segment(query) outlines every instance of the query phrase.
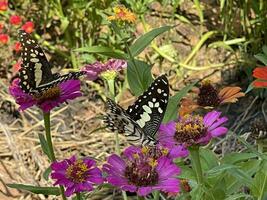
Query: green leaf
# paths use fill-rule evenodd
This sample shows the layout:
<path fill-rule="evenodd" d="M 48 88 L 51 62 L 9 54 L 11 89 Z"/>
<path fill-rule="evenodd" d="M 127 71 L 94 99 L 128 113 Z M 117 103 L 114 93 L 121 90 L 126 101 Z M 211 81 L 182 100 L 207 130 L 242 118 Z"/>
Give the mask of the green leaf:
<path fill-rule="evenodd" d="M 17 189 L 24 190 L 37 194 L 52 195 L 58 195 L 56 196 L 60 195 L 60 191 L 58 187 L 42 187 L 29 185 L 19 184 L 7 184 L 8 187 Z"/>
<path fill-rule="evenodd" d="M 133 43 L 131 47 L 130 45 L 130 51 L 133 57 L 134 57 L 140 54 L 151 42 L 154 38 L 163 33 L 169 30 L 175 26 L 162 26 L 164 27 L 156 28 L 146 33 L 137 39 L 134 44 Z"/>
<path fill-rule="evenodd" d="M 243 182 L 244 185 L 249 186 L 252 184 L 252 179 L 247 173 L 240 169 L 236 168 L 230 168 L 227 172 L 238 179 L 239 181 Z"/>
<path fill-rule="evenodd" d="M 225 171 L 226 170 L 234 169 L 238 167 L 237 166 L 228 164 L 223 164 L 219 166 L 217 166 L 215 167 L 210 170 L 209 169 L 206 173 L 210 176 L 218 175 L 220 173 Z"/>
<path fill-rule="evenodd" d="M 141 95 L 149 86 L 152 83 L 153 79 L 151 73 L 151 66 L 150 66 L 144 62 L 139 60 L 135 60 L 136 67 L 132 61 L 128 61 L 127 73 L 127 77 L 130 88 L 134 95 L 137 96 Z"/>
<path fill-rule="evenodd" d="M 38 134 L 40 143 L 41 145 L 41 147 L 43 151 L 48 157 L 51 161 L 52 160 L 49 150 L 47 142 L 43 134 Z"/>
<path fill-rule="evenodd" d="M 225 199 L 226 200 L 231 200 L 244 199 L 244 198 L 247 199 L 247 198 L 252 199 L 252 196 L 251 196 L 247 194 L 241 194 L 243 193 L 239 194 L 235 194 L 230 196 Z"/>
<path fill-rule="evenodd" d="M 257 156 L 256 154 L 252 153 L 241 153 L 233 152 L 235 153 L 230 153 L 224 156 L 224 157 L 221 161 L 222 163 L 229 164 L 233 164 L 247 160 L 252 158 L 256 158 Z"/>
<path fill-rule="evenodd" d="M 267 197 L 267 162 L 265 161 L 264 160 L 260 168 L 253 179 L 251 190 L 253 196 L 258 197 L 260 199 L 266 199 L 263 197 Z"/>
<path fill-rule="evenodd" d="M 123 59 L 127 60 L 128 58 L 126 54 L 119 50 L 113 49 L 109 47 L 97 46 L 93 46 L 89 47 L 84 47 L 76 49 L 74 50 L 78 52 L 94 53 L 103 55 L 108 56 L 119 59 Z"/>
<path fill-rule="evenodd" d="M 218 159 L 215 153 L 212 151 L 208 149 L 200 148 L 200 153 L 201 163 L 203 170 L 208 170 L 217 166 L 218 166 Z"/>
<path fill-rule="evenodd" d="M 51 167 L 49 167 L 44 171 L 43 176 L 46 181 L 48 181 L 49 177 L 50 174 L 52 170 Z"/>
<path fill-rule="evenodd" d="M 260 53 L 253 56 L 265 65 L 267 65 L 267 55 L 263 54 L 264 53 Z"/>
<path fill-rule="evenodd" d="M 170 97 L 169 100 L 165 115 L 163 121 L 163 123 L 166 123 L 172 120 L 173 120 L 177 119 L 178 107 L 179 104 L 181 99 L 188 93 L 197 82 L 195 82 L 185 87 L 174 95 L 175 96 Z"/>
<path fill-rule="evenodd" d="M 250 83 L 246 91 L 245 90 L 245 94 L 249 93 L 250 91 L 254 89 L 253 85 L 253 81 L 252 83 Z"/>
<path fill-rule="evenodd" d="M 265 44 L 262 48 L 263 53 L 267 56 L 267 46 Z"/>

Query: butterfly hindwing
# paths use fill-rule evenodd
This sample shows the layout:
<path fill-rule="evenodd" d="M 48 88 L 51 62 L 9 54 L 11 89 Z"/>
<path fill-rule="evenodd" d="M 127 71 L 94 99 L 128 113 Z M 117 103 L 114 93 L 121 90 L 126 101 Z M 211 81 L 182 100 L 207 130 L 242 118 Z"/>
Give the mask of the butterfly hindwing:
<path fill-rule="evenodd" d="M 139 125 L 126 113 L 124 109 L 110 99 L 108 99 L 107 102 L 107 115 L 104 117 L 104 121 L 108 128 L 112 131 L 117 131 L 117 132 L 125 135 L 128 141 L 132 143 L 143 144 L 148 144 L 146 145 L 154 144 L 154 139 L 150 137 L 145 135 Z"/>
<path fill-rule="evenodd" d="M 144 133 L 153 137 L 156 133 L 164 116 L 167 107 L 169 94 L 169 86 L 167 78 L 164 74 L 156 79 L 154 81 L 148 89 L 140 96 L 138 98 L 134 104 L 128 107 L 126 111 L 126 113 L 130 115 L 133 120 L 137 122 L 144 132 Z"/>

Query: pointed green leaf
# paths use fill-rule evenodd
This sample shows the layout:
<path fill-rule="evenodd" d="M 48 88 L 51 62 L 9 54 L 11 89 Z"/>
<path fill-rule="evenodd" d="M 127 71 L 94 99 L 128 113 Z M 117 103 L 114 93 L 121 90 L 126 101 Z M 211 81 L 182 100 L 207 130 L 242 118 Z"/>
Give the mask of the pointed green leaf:
<path fill-rule="evenodd" d="M 233 200 L 248 199 L 252 199 L 252 196 L 248 195 L 249 194 L 244 194 L 240 193 L 242 194 L 235 194 L 230 196 L 225 199 L 226 200 Z"/>
<path fill-rule="evenodd" d="M 263 54 L 264 53 L 260 53 L 253 56 L 265 65 L 267 65 L 267 55 Z"/>
<path fill-rule="evenodd" d="M 233 164 L 247 160 L 252 158 L 256 158 L 257 156 L 256 154 L 252 153 L 242 153 L 232 152 L 234 153 L 230 153 L 224 156 L 224 157 L 221 161 L 222 163 L 229 164 Z"/>
<path fill-rule="evenodd" d="M 37 194 L 52 195 L 60 195 L 60 191 L 58 187 L 42 187 L 29 185 L 19 184 L 7 184 L 8 187 L 17 189 L 24 190 Z"/>
<path fill-rule="evenodd" d="M 47 155 L 50 160 L 52 160 L 51 157 L 48 146 L 47 142 L 43 134 L 38 134 L 41 147 L 44 153 Z"/>
<path fill-rule="evenodd" d="M 127 60 L 128 58 L 126 54 L 119 50 L 113 49 L 109 47 L 97 46 L 93 46 L 89 47 L 84 47 L 76 49 L 74 50 L 78 52 L 94 53 L 103 55 L 108 56 L 119 59 L 123 59 Z"/>
<path fill-rule="evenodd" d="M 49 167 L 44 171 L 43 176 L 46 181 L 48 181 L 49 177 L 50 174 L 52 170 L 51 167 Z"/>
<path fill-rule="evenodd" d="M 134 95 L 137 96 L 141 95 L 149 86 L 152 83 L 153 79 L 151 73 L 151 66 L 150 66 L 144 62 L 139 60 L 135 60 L 135 66 L 134 63 L 132 61 L 128 61 L 127 73 L 127 77 L 130 88 Z"/>
<path fill-rule="evenodd" d="M 163 121 L 163 123 L 166 123 L 172 120 L 173 120 L 177 119 L 178 111 L 178 106 L 180 102 L 180 101 L 192 88 L 196 83 L 196 82 L 193 83 L 185 87 L 174 95 L 175 96 L 170 97 L 169 100 L 165 115 Z"/>
<path fill-rule="evenodd" d="M 156 28 L 146 33 L 137 39 L 134 44 L 133 43 L 131 47 L 130 45 L 130 50 L 132 54 L 133 58 L 134 57 L 138 55 L 150 44 L 152 40 L 161 34 L 169 30 L 175 26 L 163 26 L 165 27 Z"/>

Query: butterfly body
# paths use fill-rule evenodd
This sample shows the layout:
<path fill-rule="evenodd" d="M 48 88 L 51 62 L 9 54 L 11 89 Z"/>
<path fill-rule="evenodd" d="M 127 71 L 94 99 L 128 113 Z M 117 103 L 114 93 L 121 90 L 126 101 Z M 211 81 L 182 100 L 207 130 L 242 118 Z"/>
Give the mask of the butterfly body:
<path fill-rule="evenodd" d="M 133 105 L 129 106 L 127 110 L 125 110 L 113 101 L 109 99 L 107 101 L 107 114 L 104 119 L 104 121 L 109 129 L 112 131 L 116 131 L 125 135 L 128 141 L 132 143 L 136 143 L 144 145 L 155 145 L 157 141 L 153 138 L 157 132 L 164 115 L 167 106 L 169 94 L 169 88 L 168 81 L 165 75 L 164 75 L 157 78 L 151 85 L 136 101 Z"/>
<path fill-rule="evenodd" d="M 51 66 L 46 57 L 42 49 L 37 43 L 29 34 L 22 30 L 19 30 L 19 39 L 22 45 L 22 50 L 21 54 L 22 58 L 22 65 L 19 71 L 20 85 L 21 89 L 26 93 L 34 95 L 41 96 L 43 92 L 47 91 L 47 90 L 56 86 L 63 82 L 74 79 L 77 79 L 86 72 L 71 72 L 65 75 L 61 75 L 57 73 L 53 74 L 51 70 Z"/>

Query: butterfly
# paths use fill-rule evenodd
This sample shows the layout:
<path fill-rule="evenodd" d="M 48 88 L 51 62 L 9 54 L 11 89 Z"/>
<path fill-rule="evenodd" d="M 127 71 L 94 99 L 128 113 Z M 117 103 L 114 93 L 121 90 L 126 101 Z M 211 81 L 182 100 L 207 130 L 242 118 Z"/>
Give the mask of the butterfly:
<path fill-rule="evenodd" d="M 20 88 L 26 93 L 34 95 L 40 95 L 49 89 L 54 87 L 63 82 L 74 79 L 78 79 L 81 76 L 86 72 L 69 72 L 68 74 L 62 75 L 55 73 L 53 74 L 51 70 L 51 66 L 46 57 L 43 51 L 36 41 L 29 34 L 22 30 L 20 30 L 18 36 L 19 34 L 19 39 L 22 45 L 22 49 L 21 53 L 22 61 L 21 69 L 19 71 L 20 84 Z"/>
<path fill-rule="evenodd" d="M 164 116 L 167 107 L 169 95 L 169 86 L 167 78 L 164 74 L 153 81 L 149 88 L 139 97 L 133 105 L 129 106 L 127 110 L 125 110 L 120 106 L 110 99 L 107 99 L 107 113 L 104 117 L 104 122 L 111 131 L 116 131 L 120 133 L 124 134 L 129 142 L 144 145 L 155 145 L 157 142 L 154 137 L 158 130 Z"/>

